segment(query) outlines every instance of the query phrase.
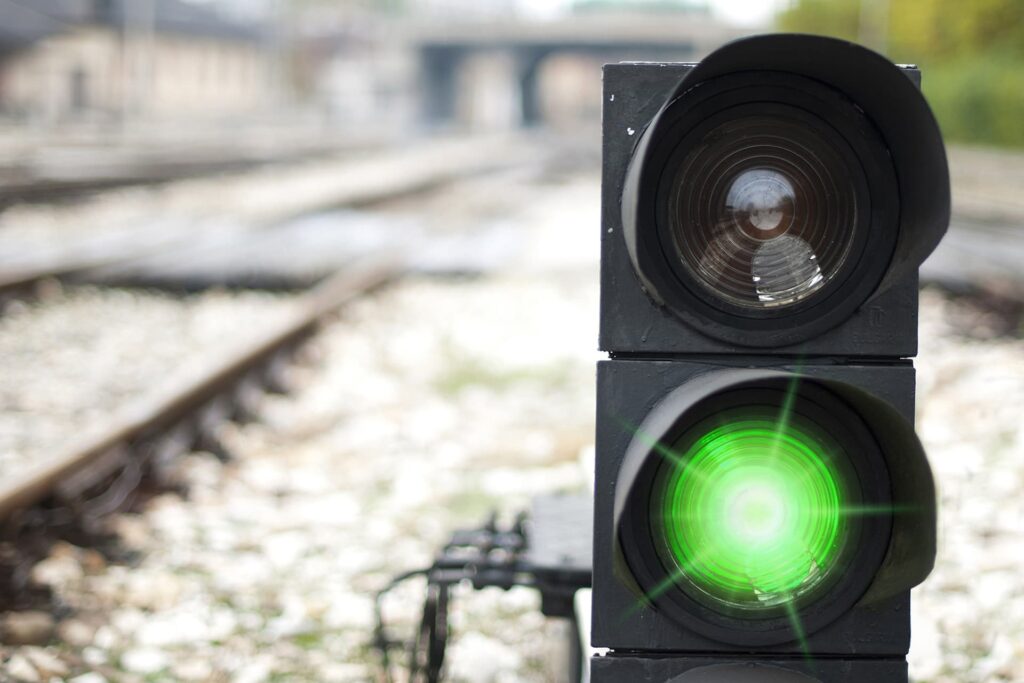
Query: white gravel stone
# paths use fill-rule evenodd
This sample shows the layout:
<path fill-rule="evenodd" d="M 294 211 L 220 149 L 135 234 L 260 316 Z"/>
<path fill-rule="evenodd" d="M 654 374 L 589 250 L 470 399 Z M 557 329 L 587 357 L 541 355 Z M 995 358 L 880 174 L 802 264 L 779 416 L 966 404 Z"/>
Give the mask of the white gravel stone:
<path fill-rule="evenodd" d="M 262 683 L 270 678 L 273 671 L 273 658 L 269 656 L 262 656 L 245 664 L 231 678 L 232 683 Z"/>
<path fill-rule="evenodd" d="M 328 604 L 322 618 L 325 626 L 332 629 L 351 629 L 366 631 L 373 627 L 373 602 L 368 596 L 351 594 L 346 592 L 336 592 L 327 596 Z"/>
<path fill-rule="evenodd" d="M 35 565 L 32 570 L 31 577 L 34 583 L 53 587 L 58 587 L 69 584 L 82 578 L 84 574 L 84 570 L 77 558 L 70 554 L 60 552 L 62 545 L 58 544 L 54 549 L 49 557 Z"/>
<path fill-rule="evenodd" d="M 214 672 L 213 666 L 210 662 L 203 659 L 191 658 L 185 660 L 176 662 L 172 666 L 171 673 L 176 680 L 189 681 L 205 681 L 210 680 Z"/>
<path fill-rule="evenodd" d="M 129 672 L 145 675 L 154 674 L 166 668 L 170 662 L 167 654 L 158 649 L 146 648 L 138 648 L 127 651 L 121 655 L 120 662 L 123 668 Z"/>
<path fill-rule="evenodd" d="M 86 664 L 96 667 L 106 664 L 108 661 L 108 655 L 103 646 L 86 647 L 82 651 L 82 657 Z M 111 647 L 114 646 L 112 642 Z"/>
<path fill-rule="evenodd" d="M 68 680 L 68 683 L 107 683 L 107 679 L 98 673 L 90 672 L 75 677 Z"/>
<path fill-rule="evenodd" d="M 464 683 L 493 683 L 502 680 L 502 675 L 514 674 L 522 665 L 522 656 L 503 643 L 476 633 L 467 633 L 453 648 L 452 657 L 454 662 L 449 671 L 452 682 Z"/>
<path fill-rule="evenodd" d="M 20 654 L 14 654 L 6 663 L 3 670 L 5 674 L 15 681 L 27 683 L 32 683 L 43 680 L 39 673 L 27 657 Z"/>
<path fill-rule="evenodd" d="M 19 313 L 0 316 L 0 476 L 12 477 L 28 466 L 56 456 L 82 438 L 104 427 L 111 417 L 130 400 L 155 392 L 159 393 L 219 361 L 264 329 L 279 324 L 291 310 L 292 297 L 253 293 L 211 292 L 181 299 L 167 295 L 84 288 L 31 304 Z"/>
<path fill-rule="evenodd" d="M 135 630 L 133 636 L 136 643 L 144 646 L 163 647 L 209 639 L 207 624 L 200 614 L 178 610 L 155 615 Z"/>
<path fill-rule="evenodd" d="M 318 668 L 316 674 L 316 680 L 326 683 L 355 683 L 370 680 L 372 679 L 372 674 L 368 667 L 358 665 L 335 662 L 327 662 Z"/>
<path fill-rule="evenodd" d="M 69 672 L 68 666 L 62 660 L 46 650 L 38 647 L 25 647 L 22 652 L 31 662 L 39 673 L 45 680 L 53 677 L 64 678 Z"/>
<path fill-rule="evenodd" d="M 90 645 L 93 641 L 96 631 L 96 627 L 83 621 L 76 619 L 68 619 L 58 624 L 57 631 L 57 635 L 60 640 L 69 645 L 80 648 Z"/>

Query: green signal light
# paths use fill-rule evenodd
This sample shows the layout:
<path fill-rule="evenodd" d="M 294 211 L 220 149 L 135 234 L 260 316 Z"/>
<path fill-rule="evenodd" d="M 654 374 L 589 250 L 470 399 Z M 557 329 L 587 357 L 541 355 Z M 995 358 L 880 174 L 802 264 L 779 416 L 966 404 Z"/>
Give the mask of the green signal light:
<path fill-rule="evenodd" d="M 791 603 L 814 591 L 835 576 L 849 526 L 843 512 L 848 506 L 845 481 L 834 465 L 842 450 L 825 432 L 795 414 L 780 423 L 778 413 L 748 409 L 726 411 L 724 424 L 692 429 L 677 445 L 681 447 L 662 469 L 654 490 L 651 510 L 656 546 L 678 583 L 714 605 L 746 611 L 762 611 Z"/>

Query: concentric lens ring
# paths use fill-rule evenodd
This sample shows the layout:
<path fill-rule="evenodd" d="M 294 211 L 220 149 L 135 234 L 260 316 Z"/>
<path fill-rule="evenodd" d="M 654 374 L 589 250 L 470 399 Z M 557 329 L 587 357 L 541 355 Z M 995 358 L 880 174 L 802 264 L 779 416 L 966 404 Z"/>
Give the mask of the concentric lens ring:
<path fill-rule="evenodd" d="M 838 148 L 821 132 L 795 115 L 785 116 L 786 107 L 771 115 L 728 114 L 691 146 L 674 173 L 668 200 L 668 215 L 677 257 L 699 286 L 718 299 L 742 309 L 761 310 L 791 306 L 821 291 L 840 274 L 855 242 L 859 209 L 853 175 L 861 171 L 850 167 Z"/>
<path fill-rule="evenodd" d="M 826 432 L 796 413 L 780 423 L 778 408 L 748 406 L 730 409 L 714 421 L 702 422 L 686 433 L 673 449 L 676 459 L 662 467 L 655 481 L 649 514 L 656 548 L 677 585 L 696 599 L 712 608 L 749 614 L 772 613 L 780 606 L 800 603 L 826 588 L 841 573 L 840 559 L 851 535 L 850 520 L 842 513 L 856 495 L 841 464 L 845 459 L 842 449 Z"/>

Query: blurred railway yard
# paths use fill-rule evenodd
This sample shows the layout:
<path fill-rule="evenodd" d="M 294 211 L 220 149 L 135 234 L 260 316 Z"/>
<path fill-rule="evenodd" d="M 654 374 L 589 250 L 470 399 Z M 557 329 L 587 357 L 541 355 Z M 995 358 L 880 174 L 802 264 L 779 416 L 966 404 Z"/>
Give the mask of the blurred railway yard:
<path fill-rule="evenodd" d="M 594 149 L 561 147 L 542 135 L 517 140 L 434 141 L 400 152 L 402 173 L 368 174 L 368 163 L 390 169 L 388 155 L 300 163 L 273 170 L 99 193 L 64 204 L 21 204 L 0 216 L 5 269 L 34 277 L 24 296 L 10 296 L 0 319 L 0 459 L 6 490 L 27 470 L 88 444 L 91 434 L 216 366 L 295 314 L 309 285 L 397 248 L 402 254 L 401 276 L 322 315 L 318 330 L 249 395 L 232 389 L 234 408 L 201 412 L 192 434 L 135 489 L 121 490 L 123 476 L 45 489 L 36 505 L 7 507 L 4 564 L 3 675 L 12 680 L 136 681 L 370 680 L 379 677 L 379 657 L 372 648 L 374 595 L 396 571 L 424 566 L 454 527 L 473 527 L 494 511 L 508 519 L 540 492 L 585 491 L 591 484 L 598 247 L 598 179 Z M 916 592 L 911 670 L 917 682 L 1021 681 L 1024 604 L 1015 581 L 1022 527 L 1019 408 L 1024 400 L 1024 344 L 1021 340 L 1020 275 L 1000 265 L 1006 245 L 990 255 L 975 248 L 971 279 L 939 258 L 964 265 L 966 257 L 941 254 L 927 271 L 922 295 L 919 426 L 936 470 L 942 502 L 940 556 L 935 574 Z M 541 617 L 534 591 L 456 590 L 448 675 L 459 681 L 560 680 L 566 625 Z M 986 215 L 973 212 L 971 179 L 997 165 L 1004 179 L 1023 172 L 1022 157 L 953 150 L 959 207 L 954 236 L 980 223 L 1002 232 L 1023 214 L 1011 202 Z M 390 629 L 413 632 L 423 586 L 412 583 L 384 601 Z M 70 249 L 71 241 L 117 248 Z M 51 275 L 37 277 L 45 264 L 60 264 Z M 26 532 L 39 550 L 25 554 Z M 68 267 L 70 255 L 92 261 Z"/>
<path fill-rule="evenodd" d="M 723 2 L 388 0 L 162 0 L 97 2 L 0 0 L 0 683 L 415 681 L 396 645 L 423 640 L 431 587 L 418 573 L 459 533 L 504 539 L 495 556 L 518 559 L 500 530 L 531 528 L 521 515 L 540 494 L 593 494 L 595 407 L 602 232 L 601 63 L 625 60 L 696 61 L 718 45 L 757 27 L 723 20 Z M 954 202 L 950 231 L 921 269 L 916 412 L 939 493 L 938 557 L 931 577 L 913 591 L 910 678 L 917 683 L 1024 683 L 1024 458 L 1024 151 L 953 142 L 948 147 Z M 455 683 L 555 683 L 568 680 L 566 661 L 588 651 L 570 620 L 544 617 L 538 584 L 482 588 L 474 576 L 453 582 L 443 679 Z M 646 121 L 619 132 L 632 145 Z M 755 18 L 764 25 L 777 1 Z"/>

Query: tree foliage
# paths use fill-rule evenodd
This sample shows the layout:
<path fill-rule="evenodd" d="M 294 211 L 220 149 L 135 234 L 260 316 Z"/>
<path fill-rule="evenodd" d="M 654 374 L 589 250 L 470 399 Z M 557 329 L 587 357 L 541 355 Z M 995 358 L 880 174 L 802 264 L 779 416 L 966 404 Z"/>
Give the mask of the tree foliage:
<path fill-rule="evenodd" d="M 860 0 L 801 0 L 779 15 L 778 22 L 782 29 L 791 32 L 827 35 L 852 40 L 857 40 L 860 26 Z"/>
<path fill-rule="evenodd" d="M 782 30 L 830 35 L 864 42 L 898 62 L 916 63 L 922 65 L 924 89 L 948 138 L 973 142 L 1024 146 L 1024 0 L 795 0 L 777 19 Z"/>

